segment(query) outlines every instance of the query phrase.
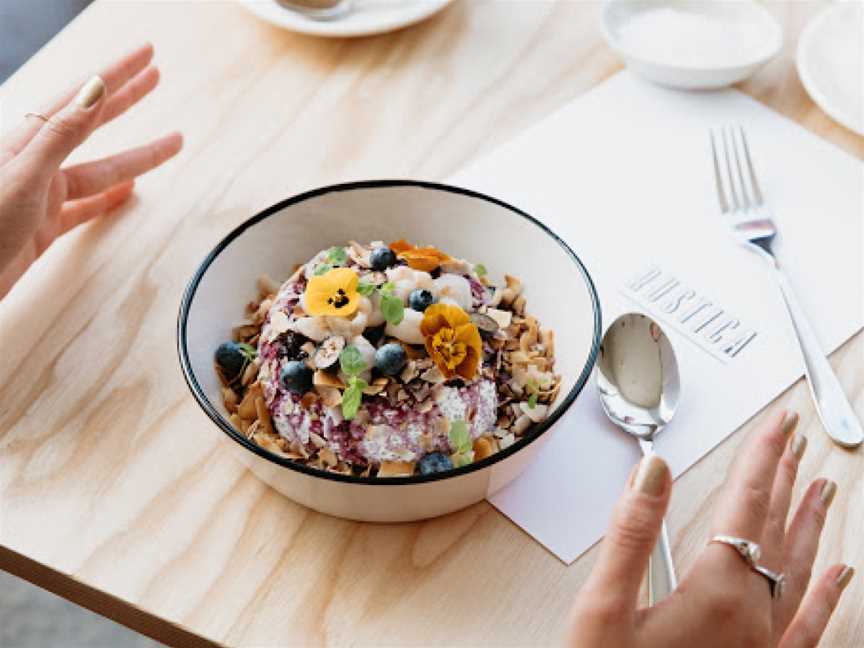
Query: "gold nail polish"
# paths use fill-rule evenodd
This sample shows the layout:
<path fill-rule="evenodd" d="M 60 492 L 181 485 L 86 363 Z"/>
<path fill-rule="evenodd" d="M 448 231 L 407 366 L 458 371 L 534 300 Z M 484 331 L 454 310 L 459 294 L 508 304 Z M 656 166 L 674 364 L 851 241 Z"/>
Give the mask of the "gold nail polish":
<path fill-rule="evenodd" d="M 800 418 L 797 412 L 793 411 L 787 411 L 784 417 L 782 424 L 782 430 L 784 435 L 788 436 L 794 431 L 798 424 Z"/>
<path fill-rule="evenodd" d="M 820 492 L 820 498 L 826 508 L 829 508 L 835 496 L 837 488 L 836 483 L 827 479 Z"/>
<path fill-rule="evenodd" d="M 800 433 L 796 432 L 790 443 L 790 447 L 791 451 L 796 458 L 800 460 L 804 454 L 807 446 L 807 438 Z"/>
<path fill-rule="evenodd" d="M 851 580 L 851 578 L 854 576 L 855 570 L 851 565 L 845 565 L 843 569 L 836 579 L 836 583 L 840 590 L 844 590 Z"/>
<path fill-rule="evenodd" d="M 665 486 L 667 469 L 665 462 L 657 456 L 652 454 L 642 459 L 633 480 L 633 487 L 637 490 L 644 493 L 655 496 L 660 495 L 663 491 Z"/>
<path fill-rule="evenodd" d="M 86 109 L 91 107 L 98 102 L 105 92 L 105 85 L 103 80 L 98 76 L 94 76 L 87 81 L 78 92 L 75 100 L 78 105 Z"/>

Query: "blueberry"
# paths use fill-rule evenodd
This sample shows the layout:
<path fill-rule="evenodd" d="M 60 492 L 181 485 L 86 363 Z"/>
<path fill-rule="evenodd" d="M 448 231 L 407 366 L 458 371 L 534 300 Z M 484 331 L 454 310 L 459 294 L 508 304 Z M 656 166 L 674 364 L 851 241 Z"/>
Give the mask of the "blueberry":
<path fill-rule="evenodd" d="M 421 475 L 427 475 L 435 473 L 447 471 L 453 469 L 453 465 L 451 459 L 446 455 L 440 452 L 432 452 L 424 456 L 419 460 L 418 465 L 419 471 Z"/>
<path fill-rule="evenodd" d="M 375 355 L 377 369 L 383 374 L 392 376 L 400 372 L 405 365 L 407 360 L 407 356 L 405 351 L 401 344 L 395 343 L 388 343 L 377 350 Z"/>
<path fill-rule="evenodd" d="M 386 323 L 375 327 L 367 327 L 362 334 L 373 346 L 377 346 L 378 343 L 384 335 L 386 327 Z"/>
<path fill-rule="evenodd" d="M 238 376 L 245 366 L 247 359 L 239 344 L 235 342 L 225 342 L 218 347 L 215 353 L 215 361 L 221 370 L 225 379 L 230 382 L 234 380 Z"/>
<path fill-rule="evenodd" d="M 370 263 L 372 270 L 378 271 L 382 271 L 396 264 L 397 259 L 395 254 L 389 247 L 381 246 L 373 249 L 370 254 Z"/>
<path fill-rule="evenodd" d="M 308 339 L 301 334 L 289 331 L 281 335 L 277 340 L 277 356 L 281 358 L 286 358 L 290 360 L 302 360 L 308 356 L 301 348 Z"/>
<path fill-rule="evenodd" d="M 408 305 L 415 311 L 423 312 L 431 305 L 435 302 L 435 298 L 430 291 L 423 289 L 416 289 L 411 291 L 408 297 Z"/>
<path fill-rule="evenodd" d="M 302 394 L 308 391 L 312 388 L 312 382 L 313 374 L 312 370 L 308 368 L 303 361 L 288 361 L 283 367 L 281 371 L 280 378 L 282 385 L 288 390 L 297 394 Z"/>

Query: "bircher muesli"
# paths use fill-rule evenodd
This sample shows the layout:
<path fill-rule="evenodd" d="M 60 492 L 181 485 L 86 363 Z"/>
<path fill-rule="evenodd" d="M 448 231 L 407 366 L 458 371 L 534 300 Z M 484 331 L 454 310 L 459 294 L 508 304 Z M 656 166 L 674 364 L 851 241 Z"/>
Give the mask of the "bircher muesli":
<path fill-rule="evenodd" d="M 220 345 L 215 353 L 215 367 L 223 385 L 223 399 L 233 427 L 271 453 L 320 469 L 350 475 L 382 478 L 442 472 L 476 462 L 510 446 L 546 418 L 560 388 L 560 376 L 555 374 L 554 335 L 527 312 L 521 281 L 507 274 L 502 285 L 493 285 L 483 265 L 451 257 L 432 246 L 418 247 L 401 240 L 392 243 L 348 244 L 323 250 L 297 269 L 282 285 L 265 276 L 258 280 L 258 299 L 247 304 L 247 322 L 233 329 L 233 340 Z"/>

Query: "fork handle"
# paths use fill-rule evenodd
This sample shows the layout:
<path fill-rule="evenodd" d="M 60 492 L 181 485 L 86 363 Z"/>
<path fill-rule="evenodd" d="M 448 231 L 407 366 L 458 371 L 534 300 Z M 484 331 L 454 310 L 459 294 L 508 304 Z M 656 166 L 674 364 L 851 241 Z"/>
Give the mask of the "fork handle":
<path fill-rule="evenodd" d="M 864 431 L 824 353 L 789 281 L 776 263 L 774 264 L 779 284 L 799 342 L 804 362 L 805 372 L 814 402 L 825 431 L 834 442 L 845 447 L 856 447 L 864 441 Z"/>

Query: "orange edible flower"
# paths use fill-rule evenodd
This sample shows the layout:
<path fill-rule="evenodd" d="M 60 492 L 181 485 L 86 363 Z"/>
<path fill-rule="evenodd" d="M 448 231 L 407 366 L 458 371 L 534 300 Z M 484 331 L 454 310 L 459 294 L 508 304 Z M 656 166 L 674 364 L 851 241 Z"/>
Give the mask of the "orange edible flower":
<path fill-rule="evenodd" d="M 451 257 L 432 246 L 420 247 L 416 247 L 402 239 L 388 245 L 397 255 L 397 257 L 404 259 L 411 268 L 422 271 L 431 272 L 441 265 L 441 263 L 450 260 Z"/>
<path fill-rule="evenodd" d="M 354 270 L 347 268 L 334 268 L 322 275 L 312 277 L 309 281 L 304 292 L 304 298 L 307 314 L 314 316 L 338 316 L 349 317 L 355 313 L 359 304 L 360 296 L 357 290 L 359 278 Z"/>
<path fill-rule="evenodd" d="M 472 323 L 467 313 L 455 305 L 438 303 L 430 306 L 426 309 L 421 325 L 421 331 L 424 336 L 427 353 L 447 380 L 452 379 L 457 375 L 466 380 L 472 379 L 476 373 L 480 363 L 482 348 L 481 338 L 476 325 Z"/>

